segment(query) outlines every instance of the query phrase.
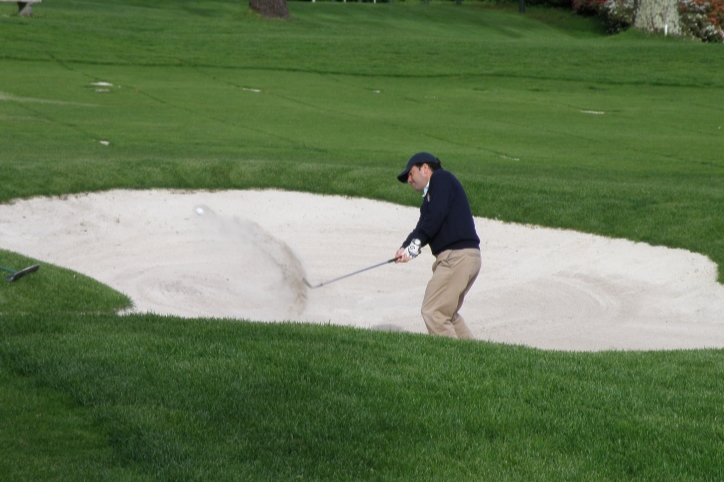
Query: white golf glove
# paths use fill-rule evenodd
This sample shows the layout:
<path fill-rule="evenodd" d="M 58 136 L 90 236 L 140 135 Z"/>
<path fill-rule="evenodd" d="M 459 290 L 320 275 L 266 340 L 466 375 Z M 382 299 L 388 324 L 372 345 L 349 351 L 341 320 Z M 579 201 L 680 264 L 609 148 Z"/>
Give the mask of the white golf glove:
<path fill-rule="evenodd" d="M 421 243 L 419 239 L 413 239 L 406 249 L 405 247 L 405 252 L 410 258 L 414 258 L 418 256 L 420 253 L 421 247 Z"/>

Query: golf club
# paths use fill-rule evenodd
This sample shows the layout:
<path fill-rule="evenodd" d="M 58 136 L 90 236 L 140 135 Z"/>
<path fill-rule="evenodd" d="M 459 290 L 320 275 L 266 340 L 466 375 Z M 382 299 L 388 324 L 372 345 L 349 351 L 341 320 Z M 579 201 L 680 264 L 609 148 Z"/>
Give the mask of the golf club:
<path fill-rule="evenodd" d="M 378 267 L 397 261 L 399 257 L 396 257 L 359 270 L 315 285 L 311 285 L 304 277 L 303 279 L 304 283 L 310 288 L 314 289 L 352 276 Z M 408 253 L 413 258 L 419 255 L 421 243 L 419 239 L 413 239 L 408 247 Z"/>
<path fill-rule="evenodd" d="M 28 274 L 32 273 L 38 270 L 40 266 L 37 264 L 25 268 L 21 270 L 17 271 L 4 267 L 0 266 L 0 269 L 9 272 L 13 274 L 5 277 L 6 280 L 12 282 L 17 280 Z"/>
<path fill-rule="evenodd" d="M 393 262 L 398 258 L 393 258 L 388 260 L 359 270 L 336 278 L 314 285 L 310 284 L 304 277 L 303 279 L 304 283 L 310 288 L 314 289 L 352 276 Z"/>

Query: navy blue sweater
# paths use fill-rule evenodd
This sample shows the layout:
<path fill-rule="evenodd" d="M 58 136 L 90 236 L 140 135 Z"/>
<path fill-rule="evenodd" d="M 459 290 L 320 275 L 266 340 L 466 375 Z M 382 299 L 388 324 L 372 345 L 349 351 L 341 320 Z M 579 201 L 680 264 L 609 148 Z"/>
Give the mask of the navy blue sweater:
<path fill-rule="evenodd" d="M 402 247 L 407 247 L 414 238 L 420 239 L 422 246 L 429 244 L 433 254 L 436 255 L 443 251 L 453 249 L 479 248 L 480 241 L 475 229 L 474 222 L 468 200 L 461 184 L 453 174 L 442 169 L 434 171 L 430 180 L 428 192 L 424 198 L 420 211 L 420 217 L 415 228 L 403 243 Z"/>

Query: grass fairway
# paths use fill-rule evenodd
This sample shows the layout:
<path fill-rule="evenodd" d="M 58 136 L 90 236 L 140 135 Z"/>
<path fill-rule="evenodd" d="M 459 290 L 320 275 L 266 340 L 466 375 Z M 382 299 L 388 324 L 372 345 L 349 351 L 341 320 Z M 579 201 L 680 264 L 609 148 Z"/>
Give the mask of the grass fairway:
<path fill-rule="evenodd" d="M 368 197 L 416 206 L 419 197 L 393 179 L 411 154 L 420 150 L 432 151 L 465 183 L 475 215 L 572 229 L 693 250 L 714 259 L 724 282 L 724 76 L 724 47 L 630 32 L 610 38 L 592 21 L 533 7 L 524 17 L 511 8 L 445 4 L 290 3 L 291 21 L 263 21 L 236 1 L 66 0 L 35 5 L 33 19 L 18 18 L 14 3 L 0 3 L 0 200 L 120 188 L 279 188 Z M 109 314 L 129 300 L 73 273 L 46 265 L 36 274 L 0 288 L 0 474 L 16 480 L 722 480 L 724 451 L 724 352 L 719 350 L 655 353 L 564 354 L 483 343 L 453 343 L 428 337 L 298 325 L 270 325 Z M 20 268 L 34 261 L 0 250 L 0 265 Z"/>

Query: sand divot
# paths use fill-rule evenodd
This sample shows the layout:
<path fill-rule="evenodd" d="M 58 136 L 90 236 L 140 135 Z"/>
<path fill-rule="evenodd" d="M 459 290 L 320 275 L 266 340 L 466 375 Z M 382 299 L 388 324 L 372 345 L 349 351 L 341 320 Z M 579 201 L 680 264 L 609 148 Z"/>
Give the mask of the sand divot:
<path fill-rule="evenodd" d="M 419 210 L 375 201 L 269 190 L 261 191 L 190 192 L 118 190 L 84 195 L 24 200 L 0 207 L 0 247 L 81 272 L 131 296 L 137 311 L 183 316 L 327 323 L 390 331 L 426 332 L 418 311 L 433 260 L 428 248 L 411 263 L 386 265 L 311 291 L 302 284 L 305 276 L 311 283 L 332 279 L 391 258 L 416 221 Z M 716 282 L 716 266 L 707 257 L 689 252 L 566 231 L 517 225 L 476 218 L 483 259 L 483 268 L 461 311 L 476 338 L 558 350 L 631 350 L 724 347 L 724 287 Z M 200 206 L 205 214 L 199 217 L 194 210 Z"/>

